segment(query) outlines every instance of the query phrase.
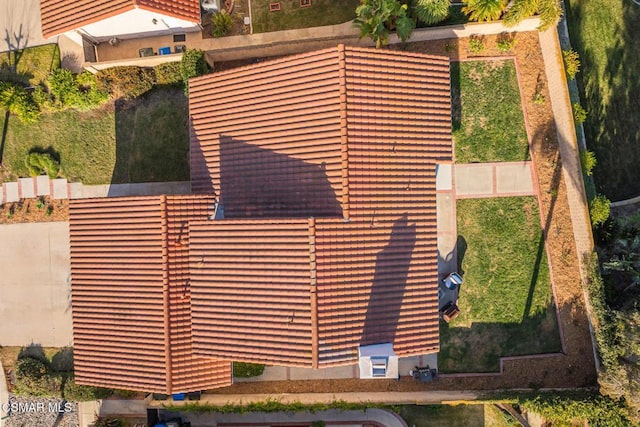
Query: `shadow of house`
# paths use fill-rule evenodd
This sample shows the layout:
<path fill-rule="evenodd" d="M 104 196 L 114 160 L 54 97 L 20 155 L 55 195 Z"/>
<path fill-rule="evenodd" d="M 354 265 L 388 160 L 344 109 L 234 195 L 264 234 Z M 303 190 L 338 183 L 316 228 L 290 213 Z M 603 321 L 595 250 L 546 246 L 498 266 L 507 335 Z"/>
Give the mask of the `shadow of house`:
<path fill-rule="evenodd" d="M 189 146 L 187 99 L 180 89 L 171 88 L 151 89 L 141 97 L 130 101 L 119 99 L 115 102 L 115 162 L 110 183 L 115 184 L 154 182 L 188 181 L 189 177 L 189 164 L 188 160 Z"/>
<path fill-rule="evenodd" d="M 416 242 L 416 224 L 409 224 L 406 214 L 394 222 L 388 244 L 376 255 L 375 272 L 370 293 L 361 341 L 361 345 L 365 345 L 394 342 L 403 301 L 404 297 L 406 282 L 411 262 L 412 255 Z"/>
<path fill-rule="evenodd" d="M 221 135 L 219 149 L 220 202 L 224 207 L 225 218 L 270 218 L 293 217 L 342 217 L 342 208 L 337 199 L 337 195 L 327 176 L 325 163 L 315 164 L 235 139 L 229 136 Z"/>

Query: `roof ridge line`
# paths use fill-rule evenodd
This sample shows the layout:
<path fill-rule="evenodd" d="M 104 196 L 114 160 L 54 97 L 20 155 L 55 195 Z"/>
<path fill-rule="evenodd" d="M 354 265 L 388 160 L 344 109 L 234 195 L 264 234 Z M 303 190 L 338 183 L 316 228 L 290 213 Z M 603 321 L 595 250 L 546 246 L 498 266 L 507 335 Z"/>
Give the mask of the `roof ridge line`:
<path fill-rule="evenodd" d="M 168 224 L 167 195 L 161 195 L 160 200 L 162 256 L 162 289 L 163 311 L 164 336 L 166 369 L 165 373 L 167 394 L 171 394 L 172 384 L 172 364 L 170 346 L 170 338 L 169 299 L 169 275 L 168 266 L 169 262 L 168 237 Z"/>
<path fill-rule="evenodd" d="M 338 44 L 338 72 L 339 92 L 340 136 L 341 158 L 342 192 L 342 198 L 341 202 L 343 211 L 343 218 L 348 219 L 350 215 L 349 206 L 349 162 L 348 145 L 347 122 L 346 65 L 345 44 Z"/>
<path fill-rule="evenodd" d="M 317 298 L 317 280 L 316 257 L 316 241 L 315 218 L 311 217 L 308 220 L 309 244 L 310 276 L 310 290 L 311 332 L 312 352 L 311 356 L 312 362 L 312 368 L 318 368 L 319 357 L 318 332 Z"/>

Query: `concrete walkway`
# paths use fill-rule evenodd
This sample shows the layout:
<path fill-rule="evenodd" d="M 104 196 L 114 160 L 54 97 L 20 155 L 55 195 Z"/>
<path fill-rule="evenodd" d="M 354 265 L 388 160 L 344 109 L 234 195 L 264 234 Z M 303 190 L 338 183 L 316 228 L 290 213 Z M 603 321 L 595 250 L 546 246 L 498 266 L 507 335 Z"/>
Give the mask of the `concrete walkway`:
<path fill-rule="evenodd" d="M 250 402 L 262 402 L 274 398 L 283 403 L 299 403 L 306 404 L 329 403 L 340 401 L 355 403 L 404 404 L 438 404 L 457 403 L 461 401 L 469 401 L 478 399 L 478 393 L 458 391 L 422 391 L 418 392 L 358 392 L 336 393 L 303 393 L 274 395 L 268 394 L 203 394 L 200 403 L 216 405 L 235 404 L 244 405 Z M 161 407 L 168 404 L 179 406 L 189 403 L 189 401 L 176 402 L 158 401 L 151 401 L 149 407 Z"/>
<path fill-rule="evenodd" d="M 562 171 L 565 182 L 575 240 L 579 259 L 585 254 L 590 254 L 594 247 L 592 231 L 578 151 L 578 146 L 573 117 L 572 109 L 563 65 L 560 45 L 556 29 L 552 28 L 544 32 L 538 33 L 548 82 L 552 108 L 555 121 L 560 153 L 562 161 Z M 581 264 L 581 274 L 584 282 L 586 276 Z"/>
<path fill-rule="evenodd" d="M 518 196 L 535 195 L 532 162 L 509 162 L 487 163 L 455 164 L 455 194 L 457 198 L 513 197 Z"/>
<path fill-rule="evenodd" d="M 56 43 L 56 38 L 49 40 L 43 38 L 41 25 L 40 0 L 2 0 L 0 3 L 0 52 L 2 52 L 50 43 Z"/>
<path fill-rule="evenodd" d="M 365 411 L 359 410 L 344 411 L 336 410 L 319 411 L 314 413 L 308 412 L 294 412 L 258 413 L 234 414 L 202 413 L 189 412 L 176 414 L 183 419 L 191 422 L 192 427 L 206 427 L 223 424 L 262 425 L 266 426 L 276 424 L 307 424 L 316 421 L 323 421 L 332 425 L 351 426 L 359 426 L 368 422 L 376 422 L 388 427 L 407 427 L 406 422 L 398 415 L 392 412 L 376 408 L 372 408 Z"/>
<path fill-rule="evenodd" d="M 43 223 L 9 224 L 0 227 L 0 272 L 0 318 L 3 322 L 3 326 L 0 330 L 0 346 L 24 346 L 33 343 L 48 347 L 64 347 L 72 344 L 72 324 L 70 290 L 69 222 L 45 222 Z"/>
<path fill-rule="evenodd" d="M 7 202 L 16 202 L 21 199 L 42 196 L 50 196 L 55 199 L 70 199 L 127 196 L 156 195 L 167 194 L 189 194 L 192 189 L 189 181 L 118 184 L 94 185 L 84 185 L 80 183 L 70 183 L 65 179 L 49 179 L 45 174 L 37 177 L 25 178 L 20 178 L 15 182 L 8 182 L 0 185 L 0 204 Z"/>

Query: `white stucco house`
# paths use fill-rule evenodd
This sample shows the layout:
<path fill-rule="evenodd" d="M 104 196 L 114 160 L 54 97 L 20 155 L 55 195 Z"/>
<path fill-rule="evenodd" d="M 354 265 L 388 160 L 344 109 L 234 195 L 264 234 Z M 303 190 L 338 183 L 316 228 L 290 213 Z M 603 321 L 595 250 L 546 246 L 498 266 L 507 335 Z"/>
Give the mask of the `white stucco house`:
<path fill-rule="evenodd" d="M 43 36 L 49 38 L 63 34 L 79 44 L 83 45 L 83 40 L 93 43 L 108 42 L 140 37 L 183 33 L 200 30 L 200 4 L 198 0 L 41 0 L 40 4 Z"/>

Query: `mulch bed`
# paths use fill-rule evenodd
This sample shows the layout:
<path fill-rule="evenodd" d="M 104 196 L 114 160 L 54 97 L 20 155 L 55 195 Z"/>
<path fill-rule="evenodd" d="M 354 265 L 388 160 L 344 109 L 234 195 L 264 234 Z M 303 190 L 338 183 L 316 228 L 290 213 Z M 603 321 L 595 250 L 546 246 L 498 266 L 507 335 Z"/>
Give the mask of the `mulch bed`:
<path fill-rule="evenodd" d="M 39 198 L 25 199 L 18 202 L 6 203 L 0 206 L 0 224 L 30 223 L 35 222 L 69 221 L 68 200 L 56 199 L 52 199 L 48 196 L 44 196 Z"/>
<path fill-rule="evenodd" d="M 520 388 L 570 388 L 595 386 L 597 378 L 594 363 L 592 345 L 584 303 L 579 267 L 564 179 L 561 172 L 561 162 L 542 55 L 537 32 L 516 33 L 514 50 L 506 55 L 499 52 L 496 46 L 496 36 L 483 36 L 482 40 L 486 48 L 482 53 L 470 55 L 468 51 L 469 39 L 454 39 L 409 43 L 396 49 L 451 56 L 452 60 L 479 59 L 486 57 L 506 56 L 515 57 L 518 65 L 520 87 L 524 98 L 531 149 L 540 187 L 541 215 L 547 234 L 546 246 L 550 257 L 551 272 L 555 290 L 555 300 L 559 314 L 559 324 L 563 332 L 566 354 L 553 356 L 512 358 L 503 361 L 503 375 L 472 375 L 441 376 L 433 383 L 418 383 L 409 378 L 403 378 L 398 381 L 372 380 L 316 380 L 249 383 L 238 383 L 226 388 L 209 391 L 216 394 L 249 393 L 367 392 L 437 390 L 490 390 Z M 534 103 L 537 92 L 546 98 L 544 103 Z"/>

